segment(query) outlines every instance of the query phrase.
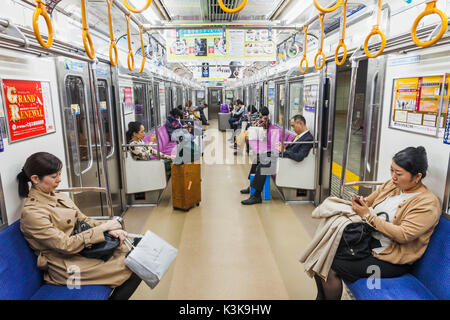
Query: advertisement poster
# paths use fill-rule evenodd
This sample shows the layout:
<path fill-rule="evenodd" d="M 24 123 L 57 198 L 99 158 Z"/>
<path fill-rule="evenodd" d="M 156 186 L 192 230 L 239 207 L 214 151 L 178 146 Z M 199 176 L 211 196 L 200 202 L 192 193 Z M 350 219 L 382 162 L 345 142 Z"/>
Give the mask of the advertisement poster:
<path fill-rule="evenodd" d="M 132 88 L 130 87 L 123 87 L 123 96 L 124 110 L 124 114 L 126 114 L 133 113 L 134 109 L 132 95 Z"/>
<path fill-rule="evenodd" d="M 240 76 L 239 69 L 232 65 L 229 67 L 218 67 L 210 66 L 204 62 L 202 67 L 197 67 L 193 69 L 193 74 L 195 79 L 199 79 L 213 81 L 232 81 L 238 79 Z"/>
<path fill-rule="evenodd" d="M 276 56 L 276 46 L 274 41 L 274 31 L 271 35 L 268 30 L 206 29 L 183 29 L 181 30 L 167 30 L 165 34 L 166 40 L 168 62 L 192 61 L 197 60 L 222 59 L 228 61 L 236 60 L 261 61 L 274 61 Z M 208 24 L 201 24 L 203 26 L 208 26 Z M 194 24 L 196 27 L 200 24 Z"/>
<path fill-rule="evenodd" d="M 391 114 L 391 127 L 432 135 L 436 134 L 436 130 L 443 130 L 446 123 L 447 112 L 449 99 L 448 92 L 448 86 L 450 79 L 446 76 L 445 94 L 442 98 L 443 107 L 439 116 L 439 105 L 441 101 L 441 88 L 443 80 L 443 76 L 429 76 L 425 77 L 403 78 L 394 80 L 394 97 L 393 106 Z"/>
<path fill-rule="evenodd" d="M 53 108 L 51 99 L 50 86 L 49 82 L 20 80 L 2 79 L 4 100 L 4 103 L 8 125 L 10 141 L 14 142 L 46 134 L 55 132 L 55 128 L 53 114 Z"/>

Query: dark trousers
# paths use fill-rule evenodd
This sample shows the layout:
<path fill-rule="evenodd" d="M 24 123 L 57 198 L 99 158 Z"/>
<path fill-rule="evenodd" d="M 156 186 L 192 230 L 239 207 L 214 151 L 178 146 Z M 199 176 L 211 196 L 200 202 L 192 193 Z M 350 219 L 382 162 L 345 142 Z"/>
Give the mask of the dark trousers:
<path fill-rule="evenodd" d="M 200 115 L 200 120 L 202 121 L 202 125 L 206 125 L 208 122 L 208 121 L 203 111 L 204 110 L 201 110 L 199 111 Z"/>
<path fill-rule="evenodd" d="M 273 168 L 269 169 L 272 165 L 273 159 L 271 159 L 271 151 L 257 155 L 256 163 L 252 164 L 248 178 L 249 180 L 251 173 L 255 175 L 252 182 L 250 186 L 255 189 L 255 196 L 260 196 L 264 186 L 267 176 L 275 174 L 276 163 L 273 164 Z"/>
<path fill-rule="evenodd" d="M 113 290 L 113 292 L 109 298 L 109 300 L 128 300 L 132 295 L 135 291 L 141 282 L 141 278 L 134 273 L 132 273 L 129 279 L 128 279 L 121 285 L 117 287 Z"/>
<path fill-rule="evenodd" d="M 233 117 L 228 120 L 231 128 L 234 130 L 236 130 L 238 128 L 238 124 L 235 124 L 233 123 L 239 121 L 240 118 L 237 118 Z"/>

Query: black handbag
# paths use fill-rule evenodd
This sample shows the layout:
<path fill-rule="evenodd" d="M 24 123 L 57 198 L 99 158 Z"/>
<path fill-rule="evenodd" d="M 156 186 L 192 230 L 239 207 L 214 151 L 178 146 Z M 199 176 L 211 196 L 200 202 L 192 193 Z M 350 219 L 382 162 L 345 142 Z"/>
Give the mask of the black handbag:
<path fill-rule="evenodd" d="M 106 262 L 108 260 L 113 256 L 115 249 L 120 245 L 120 240 L 106 232 L 104 232 L 105 241 L 99 243 L 93 244 L 89 247 L 82 250 L 79 254 L 87 258 L 91 258 L 100 259 Z M 73 234 L 75 235 L 87 230 L 91 228 L 89 224 L 83 221 L 78 221 L 75 226 Z"/>
<path fill-rule="evenodd" d="M 382 247 L 380 241 L 372 236 L 372 232 L 376 230 L 371 226 L 363 222 L 358 223 L 351 223 L 345 227 L 335 257 L 344 260 L 356 260 L 363 259 L 371 255 L 372 249 L 379 247 Z M 385 215 L 386 217 L 386 221 L 390 221 L 387 212 L 379 212 L 376 216 Z"/>

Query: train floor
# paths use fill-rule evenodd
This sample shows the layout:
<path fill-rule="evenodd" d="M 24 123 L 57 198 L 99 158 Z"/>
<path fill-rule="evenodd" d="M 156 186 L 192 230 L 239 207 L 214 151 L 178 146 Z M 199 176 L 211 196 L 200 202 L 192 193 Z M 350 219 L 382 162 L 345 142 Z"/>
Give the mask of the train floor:
<path fill-rule="evenodd" d="M 218 164 L 210 165 L 202 163 L 202 203 L 187 212 L 172 209 L 171 182 L 167 186 L 157 207 L 138 207 L 129 209 L 124 216 L 127 231 L 133 233 L 145 233 L 146 229 L 152 231 L 170 243 L 179 250 L 177 258 L 156 288 L 152 290 L 143 282 L 130 299 L 157 300 L 171 299 L 202 300 L 256 299 L 260 300 L 277 299 L 315 299 L 317 292 L 314 280 L 307 276 L 298 258 L 311 239 L 319 222 L 310 216 L 314 206 L 309 203 L 285 204 L 276 190 L 272 185 L 272 199 L 256 205 L 244 206 L 239 202 L 248 196 L 240 194 L 239 190 L 248 186 L 247 174 L 251 164 Z M 211 120 L 206 135 L 210 129 L 217 129 L 217 120 Z M 226 134 L 220 133 L 224 140 Z"/>

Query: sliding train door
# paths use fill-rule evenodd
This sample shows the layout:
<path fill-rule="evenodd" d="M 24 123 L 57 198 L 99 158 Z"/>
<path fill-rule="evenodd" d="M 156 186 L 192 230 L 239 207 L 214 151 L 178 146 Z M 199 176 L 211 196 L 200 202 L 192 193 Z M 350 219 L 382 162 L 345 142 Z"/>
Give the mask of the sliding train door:
<path fill-rule="evenodd" d="M 108 178 L 113 210 L 115 216 L 121 215 L 124 210 L 122 203 L 121 191 L 120 162 L 120 150 L 118 138 L 117 121 L 117 107 L 113 84 L 113 74 L 110 65 L 103 63 L 98 63 L 96 70 L 98 101 L 100 111 L 103 131 L 102 135 L 105 140 L 106 148 L 106 159 Z M 100 182 L 105 188 L 105 178 L 101 177 Z M 106 197 L 102 194 L 102 202 L 106 204 Z M 101 152 L 99 144 L 97 147 L 97 153 Z M 105 174 L 103 170 L 99 170 L 102 176 Z"/>
<path fill-rule="evenodd" d="M 96 125 L 95 121 L 93 104 L 88 63 L 66 58 L 59 58 L 57 61 L 57 69 L 63 120 L 62 118 L 65 142 L 66 159 L 69 182 L 69 187 L 101 187 L 100 176 L 100 169 L 99 164 L 101 159 L 97 145 L 99 145 Z M 100 193 L 87 192 L 73 193 L 73 200 L 83 213 L 89 216 L 98 216 L 107 215 L 107 211 L 102 208 L 104 204 Z"/>
<path fill-rule="evenodd" d="M 376 179 L 381 113 L 381 102 L 385 68 L 385 58 L 359 61 L 359 66 L 354 75 L 355 87 L 353 112 L 350 116 L 348 111 L 349 100 L 352 95 L 351 90 L 352 69 L 348 63 L 337 67 L 333 62 L 327 65 L 327 78 L 329 82 L 330 92 L 328 99 L 324 99 L 328 113 L 323 122 L 323 134 L 321 164 L 321 187 L 320 202 L 330 195 L 339 197 L 343 191 L 344 198 L 349 198 L 351 193 L 366 195 L 371 192 L 372 188 L 353 186 L 341 187 L 343 183 L 343 167 L 346 167 L 345 174 L 345 182 L 372 181 Z"/>

